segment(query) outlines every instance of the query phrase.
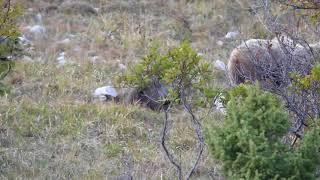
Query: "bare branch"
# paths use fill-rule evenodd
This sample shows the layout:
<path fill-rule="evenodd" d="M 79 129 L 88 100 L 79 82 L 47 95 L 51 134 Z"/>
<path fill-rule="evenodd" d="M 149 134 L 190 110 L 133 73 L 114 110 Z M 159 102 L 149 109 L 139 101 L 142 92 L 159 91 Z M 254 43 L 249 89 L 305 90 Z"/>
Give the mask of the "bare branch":
<path fill-rule="evenodd" d="M 291 7 L 297 10 L 319 10 L 320 8 L 320 6 L 315 4 L 313 6 L 309 6 L 308 8 L 308 6 L 304 6 L 290 3 L 288 3 L 284 1 L 282 1 L 278 2 L 286 6 Z"/>
<path fill-rule="evenodd" d="M 198 154 L 196 160 L 188 174 L 187 179 L 190 179 L 198 165 L 201 159 L 203 152 L 205 144 L 204 138 L 202 130 L 202 127 L 200 123 L 192 111 L 191 107 L 190 106 L 187 102 L 184 88 L 182 88 L 181 97 L 183 105 L 185 109 L 191 116 L 191 120 L 199 142 L 198 149 Z"/>
<path fill-rule="evenodd" d="M 174 165 L 177 171 L 179 180 L 181 180 L 183 179 L 182 170 L 181 166 L 176 161 L 173 155 L 173 154 L 170 153 L 165 143 L 168 132 L 168 125 L 169 117 L 168 112 L 169 114 L 170 106 L 168 109 L 164 110 L 165 116 L 164 124 L 161 139 L 161 144 L 163 148 L 166 155 L 171 163 L 172 164 Z"/>
<path fill-rule="evenodd" d="M 1 74 L 0 75 L 0 80 L 1 80 L 7 76 L 12 69 L 12 66 L 10 62 L 7 62 L 8 68 L 9 69 L 5 72 Z"/>

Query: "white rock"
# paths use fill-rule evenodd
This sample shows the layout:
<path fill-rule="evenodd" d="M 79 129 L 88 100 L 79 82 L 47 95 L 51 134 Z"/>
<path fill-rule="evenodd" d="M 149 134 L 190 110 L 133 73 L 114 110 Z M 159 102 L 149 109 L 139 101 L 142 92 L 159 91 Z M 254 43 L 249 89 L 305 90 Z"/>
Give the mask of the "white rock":
<path fill-rule="evenodd" d="M 215 102 L 216 108 L 216 109 L 220 111 L 221 113 L 226 114 L 226 109 L 223 105 L 222 102 L 218 101 Z"/>
<path fill-rule="evenodd" d="M 239 31 L 230 31 L 232 32 L 228 32 L 225 36 L 226 39 L 233 39 L 238 38 L 236 37 L 240 34 Z"/>
<path fill-rule="evenodd" d="M 19 40 L 22 45 L 26 45 L 31 44 L 31 42 L 25 35 L 21 35 L 23 36 L 18 37 Z"/>
<path fill-rule="evenodd" d="M 109 30 L 106 34 L 106 36 L 110 38 L 111 40 L 115 40 L 114 32 L 110 31 Z"/>
<path fill-rule="evenodd" d="M 80 52 L 81 50 L 81 48 L 77 46 L 77 47 L 74 48 L 73 51 Z"/>
<path fill-rule="evenodd" d="M 216 42 L 218 46 L 222 46 L 224 43 L 224 42 L 220 40 Z"/>
<path fill-rule="evenodd" d="M 120 70 L 126 70 L 127 69 L 126 65 L 125 65 L 121 63 L 119 65 Z"/>
<path fill-rule="evenodd" d="M 57 60 L 59 65 L 61 65 L 61 66 L 65 64 L 66 62 L 65 56 L 65 52 L 61 52 L 58 57 Z"/>
<path fill-rule="evenodd" d="M 71 38 L 73 38 L 77 36 L 74 34 L 71 34 L 67 35 Z"/>
<path fill-rule="evenodd" d="M 39 25 L 35 25 L 33 26 L 29 26 L 26 28 L 30 31 L 29 32 L 36 34 L 44 34 L 46 32 L 46 28 L 43 26 Z"/>
<path fill-rule="evenodd" d="M 64 39 L 58 42 L 61 44 L 68 44 L 72 41 L 68 38 Z"/>
<path fill-rule="evenodd" d="M 116 90 L 113 86 L 106 86 L 98 88 L 94 91 L 93 95 L 98 97 L 101 96 L 107 96 L 105 95 L 109 96 L 116 97 L 118 96 L 118 94 Z"/>
<path fill-rule="evenodd" d="M 61 52 L 60 54 L 59 52 L 59 56 L 65 56 L 65 52 Z"/>
<path fill-rule="evenodd" d="M 31 62 L 34 60 L 30 57 L 28 56 L 23 56 L 22 60 L 24 61 Z"/>
<path fill-rule="evenodd" d="M 215 100 L 214 104 L 216 105 L 216 109 L 220 111 L 221 113 L 226 114 L 226 109 L 223 104 L 221 100 L 222 97 L 223 99 L 223 96 L 219 95 L 220 97 Z"/>
<path fill-rule="evenodd" d="M 93 56 L 92 58 L 91 56 L 91 61 L 94 63 L 96 63 L 99 58 L 99 56 Z"/>
<path fill-rule="evenodd" d="M 220 70 L 225 71 L 227 70 L 226 64 L 222 61 L 220 60 L 216 60 L 214 63 L 214 67 Z"/>
<path fill-rule="evenodd" d="M 38 24 L 42 24 L 42 16 L 39 12 L 36 16 L 37 25 Z"/>

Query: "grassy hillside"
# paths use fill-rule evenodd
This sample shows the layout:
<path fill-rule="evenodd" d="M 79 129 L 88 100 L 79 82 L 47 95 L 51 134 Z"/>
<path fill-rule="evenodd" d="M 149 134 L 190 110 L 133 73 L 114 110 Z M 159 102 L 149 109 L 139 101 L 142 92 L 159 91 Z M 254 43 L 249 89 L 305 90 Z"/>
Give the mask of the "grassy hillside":
<path fill-rule="evenodd" d="M 153 42 L 157 41 L 165 47 L 177 46 L 183 39 L 189 39 L 193 48 L 212 64 L 217 60 L 227 61 L 230 51 L 245 38 L 263 38 L 268 36 L 267 32 L 248 10 L 240 7 L 245 6 L 237 1 L 226 1 L 222 0 L 212 1 L 201 0 L 197 1 L 183 0 L 89 0 L 67 1 L 57 0 L 26 0 L 25 11 L 20 23 L 21 32 L 31 41 L 24 45 L 24 56 L 19 59 L 13 71 L 5 80 L 12 88 L 10 94 L 0 98 L 0 179 L 130 179 L 131 175 L 135 179 L 176 179 L 176 171 L 166 158 L 160 145 L 160 134 L 162 130 L 164 115 L 136 105 L 124 105 L 111 102 L 100 102 L 92 96 L 94 89 L 112 83 L 115 76 L 122 73 L 145 55 Z M 188 115 L 178 109 L 171 113 L 172 130 L 169 142 L 170 146 L 179 156 L 179 161 L 184 169 L 189 169 L 195 159 L 196 139 Z M 206 150 L 193 179 L 224 179 L 219 172 L 219 168 Z M 207 116 L 205 108 L 197 111 L 204 125 L 207 121 L 220 121 L 223 115 L 218 111 L 213 111 Z M 225 74 L 218 70 L 214 70 L 216 77 L 214 83 L 221 87 L 229 86 Z M 241 30 L 241 36 L 234 39 L 225 38 L 227 32 Z M 43 32 L 31 32 L 35 24 L 45 28 Z"/>
<path fill-rule="evenodd" d="M 224 36 L 224 29 L 217 33 L 207 22 L 215 22 L 216 15 L 208 15 L 215 4 L 210 3 L 188 4 L 172 1 L 167 4 L 158 1 L 152 2 L 146 1 L 137 3 L 125 1 L 94 1 L 90 2 L 28 1 L 20 25 L 22 32 L 31 42 L 25 46 L 25 54 L 16 64 L 14 71 L 5 80 L 12 88 L 11 94 L 0 99 L 0 148 L 1 160 L 0 170 L 1 178 L 44 179 L 127 179 L 131 176 L 137 179 L 172 179 L 177 176 L 175 170 L 165 157 L 159 142 L 164 115 L 135 105 L 126 106 L 119 104 L 98 102 L 92 95 L 95 88 L 111 83 L 114 76 L 124 71 L 120 68 L 135 63 L 145 54 L 154 39 L 170 47 L 176 45 L 184 38 L 191 38 L 195 48 L 210 60 L 215 57 L 226 56 L 227 52 L 218 55 L 212 53 L 215 43 L 213 34 Z M 173 128 L 170 145 L 180 156 L 180 163 L 186 168 L 190 168 L 196 146 L 195 135 L 186 114 L 178 111 L 172 114 Z M 216 171 L 217 167 L 206 152 L 194 178 L 220 177 Z M 45 33 L 32 33 L 29 28 L 35 25 L 42 25 L 45 29 Z M 56 59 L 65 52 L 65 64 Z M 38 18 L 40 13 L 42 22 Z"/>

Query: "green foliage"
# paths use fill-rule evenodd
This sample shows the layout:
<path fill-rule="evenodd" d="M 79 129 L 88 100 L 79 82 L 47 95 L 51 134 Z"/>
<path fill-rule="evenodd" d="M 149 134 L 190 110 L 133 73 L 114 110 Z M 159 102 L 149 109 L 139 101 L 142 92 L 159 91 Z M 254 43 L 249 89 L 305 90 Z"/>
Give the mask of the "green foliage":
<path fill-rule="evenodd" d="M 210 75 L 211 71 L 210 65 L 206 62 L 192 49 L 187 41 L 184 41 L 180 46 L 170 49 L 167 53 L 163 54 L 160 53 L 159 46 L 153 46 L 151 49 L 149 54 L 145 57 L 137 64 L 126 74 L 120 78 L 120 81 L 130 86 L 138 87 L 143 88 L 151 82 L 155 80 L 163 83 L 170 86 L 169 91 L 170 96 L 170 100 L 175 101 L 179 101 L 180 95 L 182 91 L 191 90 L 189 89 L 197 90 L 208 95 L 208 97 L 214 96 L 215 92 L 210 90 L 207 83 L 211 80 Z"/>
<path fill-rule="evenodd" d="M 11 69 L 13 65 L 13 62 L 3 61 L 5 58 L 12 55 L 16 49 L 18 40 L 19 32 L 17 24 L 18 19 L 20 16 L 22 11 L 21 6 L 15 5 L 13 5 L 11 1 L 0 0 L 0 8 L 1 6 L 0 15 L 0 59 L 1 57 L 0 64 L 0 80 L 1 80 L 8 74 Z M 8 92 L 9 88 L 2 83 L 0 81 L 0 95 L 3 95 Z"/>
<path fill-rule="evenodd" d="M 242 85 L 230 91 L 230 100 L 227 105 L 227 114 L 224 122 L 220 125 L 215 124 L 206 128 L 206 135 L 208 144 L 211 152 L 216 158 L 222 162 L 224 171 L 226 176 L 231 179 L 315 179 L 315 175 L 316 166 L 320 161 L 319 157 L 320 137 L 319 133 L 320 129 L 315 127 L 307 133 L 301 143 L 296 149 L 292 149 L 281 142 L 282 138 L 286 135 L 289 129 L 289 122 L 288 115 L 285 111 L 279 100 L 270 93 L 263 91 L 255 86 L 248 86 Z"/>
<path fill-rule="evenodd" d="M 118 144 L 107 144 L 109 145 L 105 145 L 104 149 L 105 151 L 103 152 L 107 155 L 105 156 L 111 157 L 115 157 L 121 153 L 122 149 L 120 145 Z"/>
<path fill-rule="evenodd" d="M 303 76 L 299 74 L 292 74 L 293 80 L 293 86 L 301 90 L 305 91 L 314 90 L 319 93 L 320 91 L 320 64 L 318 64 L 314 66 L 313 67 L 310 74 L 305 76 Z"/>
<path fill-rule="evenodd" d="M 0 0 L 0 8 L 1 6 L 0 15 L 0 57 L 6 57 L 12 55 L 12 54 L 15 49 L 17 45 L 18 39 L 19 34 L 20 36 L 19 28 L 17 25 L 17 23 L 22 12 L 22 8 L 20 5 L 14 4 L 10 1 L 4 0 Z"/>
<path fill-rule="evenodd" d="M 0 36 L 5 37 L 17 37 L 19 34 L 19 30 L 17 25 L 17 21 L 20 16 L 22 11 L 22 7 L 18 5 L 14 5 L 11 1 L 4 0 L 0 0 L 0 4 L 1 8 L 0 13 L 0 23 L 1 21 L 0 28 Z"/>

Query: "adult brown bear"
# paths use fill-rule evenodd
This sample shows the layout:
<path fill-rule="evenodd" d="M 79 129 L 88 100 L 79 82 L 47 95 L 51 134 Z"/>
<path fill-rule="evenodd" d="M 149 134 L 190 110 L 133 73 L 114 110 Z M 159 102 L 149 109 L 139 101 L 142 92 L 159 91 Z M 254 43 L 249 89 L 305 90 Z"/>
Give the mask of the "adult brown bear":
<path fill-rule="evenodd" d="M 277 87 L 286 86 L 290 81 L 290 73 L 295 72 L 302 74 L 306 74 L 309 72 L 314 60 L 320 49 L 320 43 L 316 44 L 310 44 L 310 46 L 293 43 L 295 42 L 289 38 L 284 37 L 280 38 L 275 38 L 271 40 L 257 39 L 251 39 L 246 41 L 233 50 L 228 61 L 228 74 L 232 85 L 234 85 L 246 82 L 252 82 L 258 81 L 264 87 Z"/>

